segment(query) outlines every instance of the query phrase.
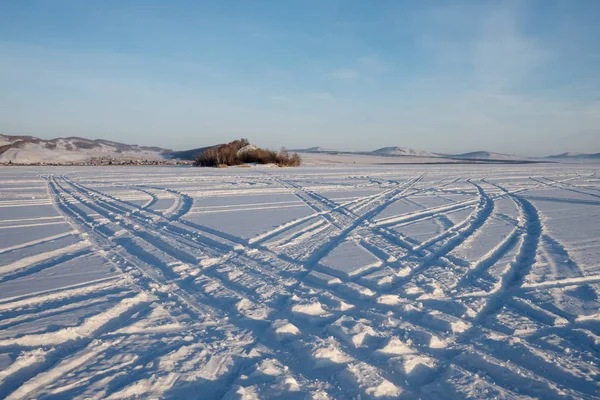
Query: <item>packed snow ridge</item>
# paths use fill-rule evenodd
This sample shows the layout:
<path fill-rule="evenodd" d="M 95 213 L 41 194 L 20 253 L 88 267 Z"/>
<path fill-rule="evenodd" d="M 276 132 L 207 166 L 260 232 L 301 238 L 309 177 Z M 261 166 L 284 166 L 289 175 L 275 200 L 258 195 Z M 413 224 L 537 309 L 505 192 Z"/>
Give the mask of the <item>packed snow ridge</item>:
<path fill-rule="evenodd" d="M 590 164 L 402 165 L 358 165 L 353 163 L 280 169 L 203 169 L 178 167 L 132 168 L 24 167 L 0 170 L 0 399 L 66 398 L 74 399 L 187 398 L 216 399 L 531 399 L 596 399 L 600 397 L 600 179 L 598 168 Z"/>

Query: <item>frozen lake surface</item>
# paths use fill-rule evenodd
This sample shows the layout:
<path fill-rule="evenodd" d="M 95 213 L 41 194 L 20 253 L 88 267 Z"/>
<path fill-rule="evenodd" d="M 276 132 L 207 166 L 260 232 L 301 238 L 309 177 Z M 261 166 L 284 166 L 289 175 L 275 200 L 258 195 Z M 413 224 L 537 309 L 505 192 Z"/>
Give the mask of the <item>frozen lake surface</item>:
<path fill-rule="evenodd" d="M 205 169 L 168 167 L 25 167 L 0 169 L 0 398 L 112 398 L 290 399 L 411 398 L 600 398 L 600 170 L 598 165 L 423 165 Z"/>

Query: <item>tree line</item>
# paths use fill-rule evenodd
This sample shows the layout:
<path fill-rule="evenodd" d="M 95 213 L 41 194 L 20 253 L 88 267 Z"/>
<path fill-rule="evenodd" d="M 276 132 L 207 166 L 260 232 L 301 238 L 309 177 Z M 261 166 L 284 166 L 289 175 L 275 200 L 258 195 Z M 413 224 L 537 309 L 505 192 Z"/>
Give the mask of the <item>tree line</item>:
<path fill-rule="evenodd" d="M 226 144 L 222 144 L 208 149 L 202 152 L 195 160 L 194 165 L 205 167 L 216 167 L 240 165 L 248 163 L 267 164 L 275 164 L 281 167 L 291 167 L 301 165 L 301 157 L 296 153 L 290 154 L 284 147 L 278 152 L 270 150 L 257 148 L 250 146 L 250 142 L 247 139 L 243 138 Z"/>

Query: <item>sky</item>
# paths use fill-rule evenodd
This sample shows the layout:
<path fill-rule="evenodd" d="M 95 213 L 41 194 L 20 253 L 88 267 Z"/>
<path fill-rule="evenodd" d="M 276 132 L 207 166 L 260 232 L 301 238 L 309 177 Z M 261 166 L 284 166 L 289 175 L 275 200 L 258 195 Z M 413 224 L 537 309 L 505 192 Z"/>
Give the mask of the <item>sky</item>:
<path fill-rule="evenodd" d="M 536 156 L 566 152 L 600 152 L 600 0 L 367 1 L 341 0 L 206 1 L 124 0 L 84 1 L 76 0 L 0 1 L 0 133 L 33 135 L 42 138 L 79 136 L 178 149 L 201 147 L 245 137 L 260 146 L 298 148 L 317 146 L 341 150 L 372 150 L 389 145 L 446 153 L 456 153 L 481 150 Z"/>

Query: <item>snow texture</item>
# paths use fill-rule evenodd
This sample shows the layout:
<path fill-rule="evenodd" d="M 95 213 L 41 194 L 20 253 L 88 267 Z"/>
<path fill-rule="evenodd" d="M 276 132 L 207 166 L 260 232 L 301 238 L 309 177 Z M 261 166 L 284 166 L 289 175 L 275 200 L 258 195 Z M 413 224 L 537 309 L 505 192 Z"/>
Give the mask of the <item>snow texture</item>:
<path fill-rule="evenodd" d="M 0 168 L 0 399 L 50 398 L 97 399 L 164 398 L 239 399 L 325 399 L 600 398 L 600 173 L 593 164 L 551 165 L 361 165 L 293 168 L 204 169 L 180 167 L 13 167 Z"/>

